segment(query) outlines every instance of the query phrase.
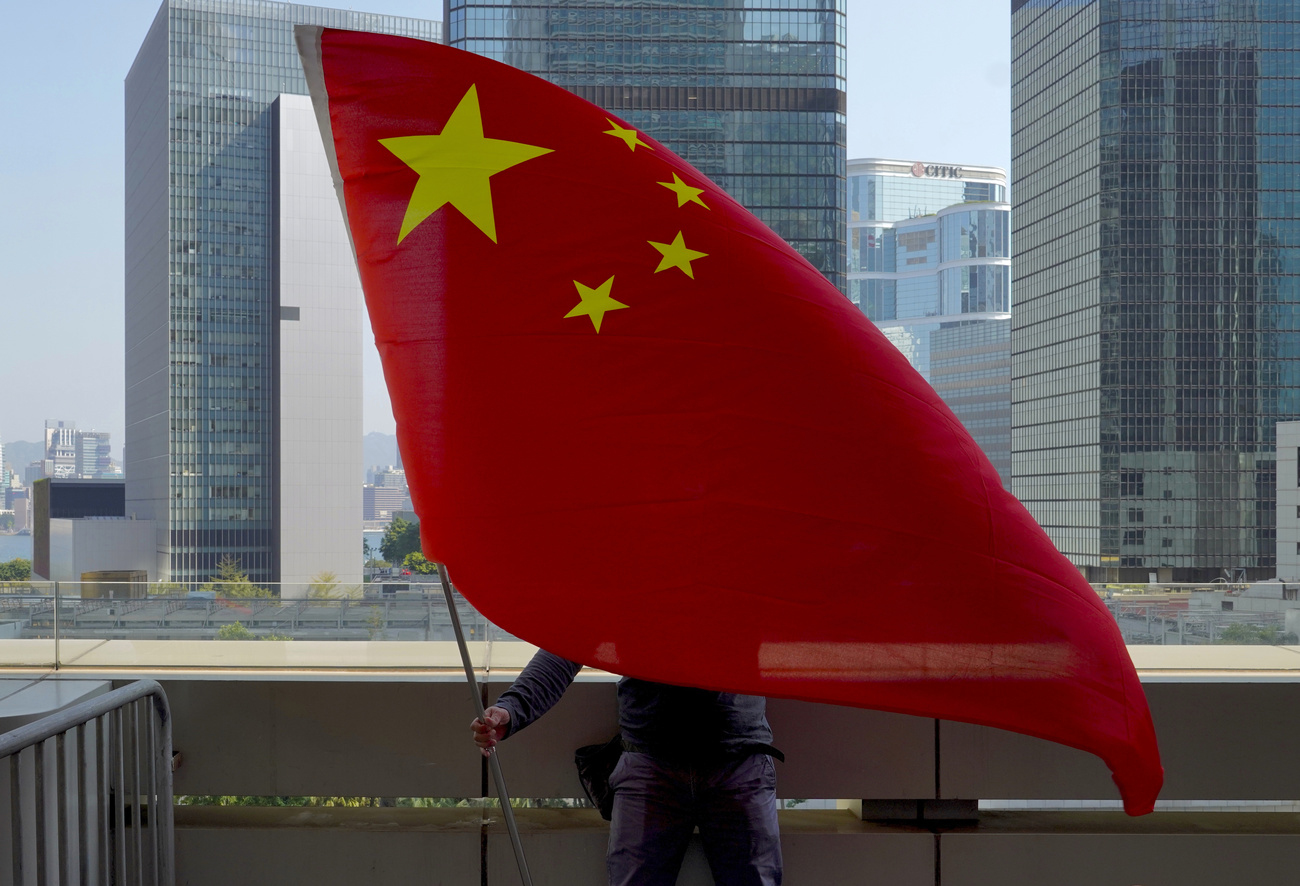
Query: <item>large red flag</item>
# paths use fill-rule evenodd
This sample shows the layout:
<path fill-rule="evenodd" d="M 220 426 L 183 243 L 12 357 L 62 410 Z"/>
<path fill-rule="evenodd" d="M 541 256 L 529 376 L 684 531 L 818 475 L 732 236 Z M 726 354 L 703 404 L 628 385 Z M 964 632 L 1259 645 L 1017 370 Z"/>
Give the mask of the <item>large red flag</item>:
<path fill-rule="evenodd" d="M 1150 811 L 1163 779 L 1146 700 L 1116 626 L 1095 593 L 1015 499 L 951 411 L 872 324 L 792 248 L 678 156 L 617 117 L 551 84 L 479 56 L 408 38 L 300 27 L 297 39 L 347 215 L 427 556 L 444 563 L 466 597 L 487 617 L 522 638 L 573 660 L 640 678 L 731 691 L 840 703 L 997 726 L 1098 753 L 1109 764 L 1130 814 Z"/>

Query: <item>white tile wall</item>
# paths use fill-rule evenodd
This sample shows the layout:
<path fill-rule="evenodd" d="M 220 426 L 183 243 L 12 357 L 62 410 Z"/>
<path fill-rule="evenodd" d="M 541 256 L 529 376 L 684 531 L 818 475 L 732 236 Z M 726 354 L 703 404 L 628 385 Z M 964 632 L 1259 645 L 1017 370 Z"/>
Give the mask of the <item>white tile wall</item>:
<path fill-rule="evenodd" d="M 362 471 L 362 295 L 349 242 L 310 100 L 307 96 L 281 95 L 277 104 L 279 139 L 279 304 L 299 308 L 299 320 L 280 320 L 280 524 L 281 582 L 302 584 L 282 589 L 285 597 L 306 594 L 305 584 L 322 572 L 333 572 L 342 583 L 361 583 Z"/>

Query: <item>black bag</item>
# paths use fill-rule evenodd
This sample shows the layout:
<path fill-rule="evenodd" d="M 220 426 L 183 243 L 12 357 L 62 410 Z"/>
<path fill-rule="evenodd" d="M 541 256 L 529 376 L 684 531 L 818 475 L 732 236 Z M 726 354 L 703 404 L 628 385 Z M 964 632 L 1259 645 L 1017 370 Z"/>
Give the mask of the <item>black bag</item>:
<path fill-rule="evenodd" d="M 623 752 L 622 737 L 617 735 L 607 743 L 581 747 L 575 751 L 575 761 L 580 782 L 589 799 L 606 821 L 611 820 L 614 792 L 610 786 L 610 778 Z"/>

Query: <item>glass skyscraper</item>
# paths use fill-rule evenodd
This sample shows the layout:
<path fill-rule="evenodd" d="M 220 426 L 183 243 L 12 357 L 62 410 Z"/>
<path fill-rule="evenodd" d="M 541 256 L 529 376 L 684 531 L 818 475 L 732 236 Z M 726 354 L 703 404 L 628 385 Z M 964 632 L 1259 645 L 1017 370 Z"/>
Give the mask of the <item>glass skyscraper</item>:
<path fill-rule="evenodd" d="M 843 290 L 846 280 L 843 235 L 845 156 L 845 0 L 566 0 L 446 0 L 444 16 L 450 45 L 504 62 L 547 79 L 615 113 L 680 154 L 769 225 Z"/>
<path fill-rule="evenodd" d="M 1108 0 L 1060 2 L 1013 0 L 1013 162 L 1018 304 L 1013 322 L 1013 489 L 1070 559 L 1096 579 L 1201 581 L 1221 576 L 1259 578 L 1275 575 L 1276 421 L 1300 417 L 1300 287 L 1293 249 L 1300 248 L 1300 3 L 1257 0 Z"/>
<path fill-rule="evenodd" d="M 326 239 L 325 224 L 341 227 L 337 203 L 304 188 L 306 146 L 323 156 L 308 107 L 278 101 L 283 94 L 306 96 L 307 90 L 291 30 L 298 23 L 393 33 L 435 40 L 442 36 L 436 22 L 256 0 L 165 0 L 126 79 L 126 465 L 128 512 L 158 526 L 159 573 L 177 581 L 208 581 L 222 557 L 233 556 L 254 580 L 278 580 L 280 528 L 290 509 L 281 496 L 282 430 L 294 421 L 301 437 L 313 416 L 281 396 L 311 370 L 286 373 L 282 358 L 305 363 L 303 336 L 347 342 L 349 324 L 359 346 L 361 317 L 338 313 L 360 310 L 353 290 L 345 307 L 308 305 L 336 281 L 302 285 L 313 268 L 336 266 L 336 279 L 355 274 L 345 241 L 303 258 Z M 285 288 L 286 273 L 300 273 L 292 297 Z M 359 349 L 355 385 L 359 448 Z M 296 479 L 304 489 L 329 477 Z M 337 441 L 304 442 L 302 452 Z M 352 397 L 351 381 L 336 398 Z M 320 359 L 316 372 L 327 370 L 330 362 Z M 354 489 L 358 516 L 361 490 Z"/>
<path fill-rule="evenodd" d="M 848 163 L 848 295 L 932 385 L 967 428 L 1006 481 L 1010 470 L 1010 289 L 1009 208 L 1005 173 L 1000 169 L 863 158 Z"/>

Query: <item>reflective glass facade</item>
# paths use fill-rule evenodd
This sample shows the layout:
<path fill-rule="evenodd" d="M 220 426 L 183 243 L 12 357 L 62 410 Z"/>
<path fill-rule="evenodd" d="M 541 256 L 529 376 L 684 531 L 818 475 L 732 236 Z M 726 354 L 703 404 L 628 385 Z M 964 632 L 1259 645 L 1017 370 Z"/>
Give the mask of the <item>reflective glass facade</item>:
<path fill-rule="evenodd" d="M 1010 319 L 941 324 L 930 336 L 930 381 L 935 390 L 953 411 L 991 461 L 1006 485 L 1010 477 L 1011 433 L 1011 404 Z"/>
<path fill-rule="evenodd" d="M 1010 462 L 1009 372 L 1010 260 L 1009 208 L 1005 173 L 998 168 L 969 168 L 866 158 L 848 163 L 848 291 L 850 297 L 935 388 L 973 434 L 1006 481 Z"/>
<path fill-rule="evenodd" d="M 179 581 L 207 581 L 224 555 L 235 557 L 254 580 L 276 580 L 275 542 L 277 417 L 276 367 L 280 314 L 276 286 L 273 101 L 282 93 L 307 94 L 292 31 L 294 24 L 314 24 L 440 39 L 440 23 L 257 0 L 167 0 L 160 9 L 126 80 L 126 186 L 127 466 L 129 511 L 158 524 L 162 572 Z"/>
<path fill-rule="evenodd" d="M 624 0 L 447 0 L 445 11 L 449 43 L 535 73 L 615 113 L 678 153 L 758 216 L 843 290 L 845 263 L 842 221 L 845 209 L 845 0 L 691 0 L 631 2 Z"/>
<path fill-rule="evenodd" d="M 1300 178 L 1300 8 L 1296 2 L 1138 2 L 1018 2 L 1013 2 L 1013 169 L 1016 204 L 1017 306 L 1013 334 L 1013 488 L 1070 558 L 1098 578 L 1206 580 L 1225 574 L 1272 577 L 1276 564 L 1274 424 L 1300 416 L 1300 288 L 1293 249 L 1300 248 L 1296 191 Z"/>

